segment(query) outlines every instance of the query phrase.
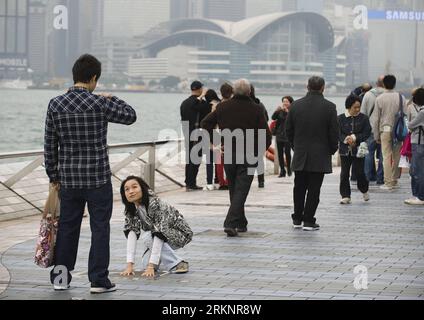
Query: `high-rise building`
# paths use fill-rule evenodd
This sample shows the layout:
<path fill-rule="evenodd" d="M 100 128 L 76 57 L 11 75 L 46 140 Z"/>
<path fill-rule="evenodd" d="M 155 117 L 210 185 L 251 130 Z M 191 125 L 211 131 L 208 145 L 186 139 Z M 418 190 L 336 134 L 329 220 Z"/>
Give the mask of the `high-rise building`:
<path fill-rule="evenodd" d="M 257 0 L 246 0 L 246 17 L 252 17 L 270 13 L 295 11 L 312 12 L 321 13 L 323 9 L 323 0 L 316 0 L 312 1 L 302 0 L 269 0 L 265 1 Z"/>
<path fill-rule="evenodd" d="M 222 0 L 170 0 L 170 19 L 195 18 L 201 18 L 221 20 L 232 21 L 238 21 L 244 19 L 246 16 L 247 0 L 234 0 L 230 1 Z"/>
<path fill-rule="evenodd" d="M 203 0 L 203 18 L 231 21 L 240 21 L 246 17 L 246 0 L 230 0 L 232 1 L 224 0 Z"/>
<path fill-rule="evenodd" d="M 189 17 L 189 0 L 171 0 L 170 3 L 170 19 L 172 20 L 177 19 L 181 19 Z"/>
<path fill-rule="evenodd" d="M 71 74 L 71 68 L 76 59 L 82 54 L 91 52 L 95 40 L 102 37 L 103 21 L 102 0 L 92 0 L 88 1 L 76 0 L 51 0 L 48 5 L 48 11 L 47 15 L 48 25 L 47 31 L 50 32 L 48 37 L 49 47 L 49 72 L 51 76 L 58 77 L 69 77 Z M 67 26 L 62 28 L 53 27 L 53 21 L 60 18 L 59 15 L 67 16 Z M 54 9 L 58 6 L 62 6 L 67 10 L 54 13 Z"/>
<path fill-rule="evenodd" d="M 324 0 L 316 0 L 312 1 L 308 0 L 297 0 L 297 11 L 308 12 L 313 12 L 321 14 L 323 10 L 324 6 Z"/>
<path fill-rule="evenodd" d="M 281 11 L 296 11 L 298 8 L 298 0 L 281 0 Z"/>
<path fill-rule="evenodd" d="M 28 0 L 0 0 L 0 75 L 3 77 L 15 77 L 21 73 L 27 71 L 28 63 Z"/>
<path fill-rule="evenodd" d="M 168 21 L 170 18 L 170 0 L 122 0 L 118 1 L 114 0 L 104 0 L 104 23 L 103 27 L 105 37 L 120 37 L 129 38 L 141 35 L 147 32 L 147 31 L 161 22 Z M 173 6 L 174 10 L 177 7 Z"/>
<path fill-rule="evenodd" d="M 364 5 L 370 9 L 379 10 L 387 9 L 388 10 L 424 10 L 424 0 L 325 0 L 325 2 L 334 2 L 338 5 L 342 5 L 348 7 L 353 7 L 357 5 Z"/>
<path fill-rule="evenodd" d="M 246 0 L 246 17 L 249 18 L 262 15 L 278 12 L 282 11 L 286 11 L 281 9 L 281 1 L 283 0 L 270 0 L 266 1 L 256 0 Z"/>
<path fill-rule="evenodd" d="M 28 58 L 29 62 L 29 66 L 34 73 L 39 74 L 45 74 L 48 70 L 47 66 L 48 56 L 48 46 L 47 39 L 48 41 L 47 28 L 47 18 L 46 5 L 42 1 L 34 0 L 29 2 L 29 28 L 30 32 L 29 37 Z"/>
<path fill-rule="evenodd" d="M 69 77 L 73 63 L 81 53 L 79 44 L 80 38 L 80 29 L 82 25 L 80 23 L 80 0 L 57 0 L 55 4 L 65 7 L 67 11 L 62 11 L 56 16 L 53 18 L 58 18 L 60 13 L 67 17 L 68 25 L 65 25 L 61 28 L 53 28 L 49 40 L 52 41 L 51 46 L 50 66 L 52 66 L 51 75 L 55 77 Z"/>

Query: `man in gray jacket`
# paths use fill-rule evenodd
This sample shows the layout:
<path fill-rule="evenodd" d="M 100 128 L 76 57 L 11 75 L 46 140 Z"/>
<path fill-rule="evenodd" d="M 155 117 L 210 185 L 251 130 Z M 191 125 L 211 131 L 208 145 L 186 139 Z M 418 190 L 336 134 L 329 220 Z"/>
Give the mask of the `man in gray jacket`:
<path fill-rule="evenodd" d="M 393 143 L 392 133 L 395 121 L 395 116 L 400 108 L 400 99 L 402 99 L 402 108 L 406 114 L 406 99 L 397 92 L 393 91 L 396 85 L 396 77 L 392 75 L 386 75 L 383 80 L 385 89 L 385 92 L 376 99 L 375 106 L 375 116 L 372 120 L 372 125 L 374 137 L 377 143 L 381 144 L 383 157 L 384 177 L 384 184 L 379 188 L 389 191 L 398 187 L 398 180 L 400 176 L 399 162 L 400 160 L 400 150 L 403 143 Z"/>
<path fill-rule="evenodd" d="M 410 108 L 415 112 L 414 117 L 410 116 L 409 129 L 411 132 L 411 147 L 412 155 L 410 172 L 411 178 L 411 185 L 413 197 L 414 198 L 405 200 L 405 203 L 411 205 L 417 205 L 424 206 L 424 88 L 417 88 L 413 94 L 413 103 Z"/>

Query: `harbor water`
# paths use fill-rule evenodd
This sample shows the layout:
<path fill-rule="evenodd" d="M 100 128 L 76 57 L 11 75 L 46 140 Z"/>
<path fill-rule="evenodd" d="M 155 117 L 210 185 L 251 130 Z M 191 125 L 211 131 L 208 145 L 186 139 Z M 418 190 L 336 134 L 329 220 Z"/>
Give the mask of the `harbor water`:
<path fill-rule="evenodd" d="M 0 106 L 1 110 L 0 123 L 0 153 L 43 149 L 44 124 L 47 107 L 50 99 L 63 93 L 63 91 L 39 90 L 24 90 L 0 89 Z M 117 143 L 135 142 L 177 138 L 181 137 L 180 112 L 180 104 L 190 94 L 172 93 L 142 93 L 114 92 L 115 95 L 124 100 L 136 109 L 138 118 L 136 123 L 130 126 L 125 126 L 114 124 L 109 125 L 108 141 L 110 144 Z M 265 105 L 271 117 L 276 107 L 281 101 L 281 96 L 262 96 L 258 91 L 257 96 Z M 344 98 L 336 97 L 326 97 L 337 105 L 338 113 L 344 112 Z"/>

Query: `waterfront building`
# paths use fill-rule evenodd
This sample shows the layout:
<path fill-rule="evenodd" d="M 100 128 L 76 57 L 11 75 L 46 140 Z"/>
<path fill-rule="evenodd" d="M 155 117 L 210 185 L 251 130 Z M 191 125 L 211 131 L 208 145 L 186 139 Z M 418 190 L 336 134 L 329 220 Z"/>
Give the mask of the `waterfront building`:
<path fill-rule="evenodd" d="M 26 74 L 28 66 L 28 0 L 0 0 L 0 73 L 2 78 L 11 79 L 15 79 Z"/>

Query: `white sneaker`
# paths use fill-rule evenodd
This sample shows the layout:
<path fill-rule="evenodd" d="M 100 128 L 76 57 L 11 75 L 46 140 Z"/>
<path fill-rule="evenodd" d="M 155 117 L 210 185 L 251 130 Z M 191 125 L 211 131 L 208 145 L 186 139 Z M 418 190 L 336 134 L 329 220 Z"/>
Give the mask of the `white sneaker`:
<path fill-rule="evenodd" d="M 387 191 L 392 191 L 393 189 L 393 187 L 385 184 L 379 187 L 381 188 L 379 189 Z"/>
<path fill-rule="evenodd" d="M 213 184 L 209 184 L 202 189 L 205 191 L 213 191 L 215 189 Z"/>
<path fill-rule="evenodd" d="M 363 200 L 365 201 L 369 201 L 370 200 L 370 196 L 368 192 L 364 193 L 363 194 Z"/>
<path fill-rule="evenodd" d="M 347 197 L 346 198 L 342 198 L 340 202 L 340 204 L 351 204 L 351 198 Z"/>
<path fill-rule="evenodd" d="M 53 289 L 56 291 L 65 291 L 70 289 L 70 285 L 60 284 L 55 285 L 57 284 L 53 285 Z"/>
<path fill-rule="evenodd" d="M 409 199 L 405 200 L 405 203 L 411 205 L 424 205 L 424 201 L 421 200 L 417 198 L 411 198 L 413 199 Z"/>

